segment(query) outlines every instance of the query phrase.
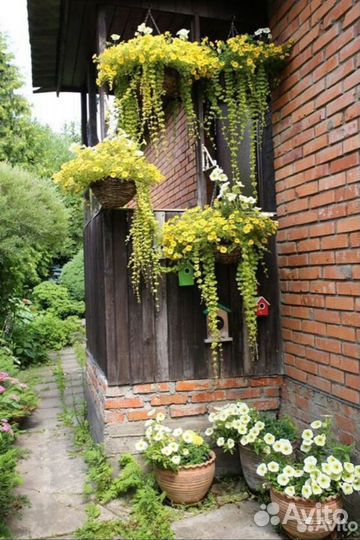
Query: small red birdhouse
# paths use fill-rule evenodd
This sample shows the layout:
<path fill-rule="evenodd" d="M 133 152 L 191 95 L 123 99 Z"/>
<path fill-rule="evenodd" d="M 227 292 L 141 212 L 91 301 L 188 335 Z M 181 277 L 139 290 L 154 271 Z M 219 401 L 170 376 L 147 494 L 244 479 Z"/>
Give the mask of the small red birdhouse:
<path fill-rule="evenodd" d="M 259 296 L 257 302 L 257 313 L 256 313 L 258 317 L 265 317 L 269 316 L 270 307 L 270 303 L 262 296 Z"/>

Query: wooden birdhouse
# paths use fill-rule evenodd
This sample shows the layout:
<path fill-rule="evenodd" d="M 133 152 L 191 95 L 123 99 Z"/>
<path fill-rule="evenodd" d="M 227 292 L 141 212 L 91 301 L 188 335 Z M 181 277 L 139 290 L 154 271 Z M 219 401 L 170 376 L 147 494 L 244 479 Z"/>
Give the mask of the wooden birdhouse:
<path fill-rule="evenodd" d="M 257 302 L 257 313 L 256 313 L 258 317 L 265 317 L 269 316 L 270 308 L 270 303 L 263 296 L 259 296 Z"/>
<path fill-rule="evenodd" d="M 221 304 L 218 304 L 217 316 L 218 324 L 218 328 L 220 329 L 221 337 L 221 342 L 226 342 L 234 340 L 229 334 L 229 313 L 231 313 L 231 309 Z M 205 310 L 204 313 L 207 317 L 207 338 L 205 339 L 205 343 L 211 343 L 213 340 L 210 330 L 208 320 L 208 310 Z"/>

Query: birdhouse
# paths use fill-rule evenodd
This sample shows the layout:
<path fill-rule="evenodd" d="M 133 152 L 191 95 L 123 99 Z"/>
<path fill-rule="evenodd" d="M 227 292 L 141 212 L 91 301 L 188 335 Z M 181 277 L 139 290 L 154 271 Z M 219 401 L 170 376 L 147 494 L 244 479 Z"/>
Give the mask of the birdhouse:
<path fill-rule="evenodd" d="M 182 269 L 178 271 L 178 276 L 179 286 L 190 286 L 194 285 L 194 273 L 193 269 L 191 265 L 187 265 L 182 268 Z"/>
<path fill-rule="evenodd" d="M 231 313 L 231 309 L 223 305 L 218 304 L 217 317 L 218 323 L 218 327 L 220 331 L 221 335 L 221 342 L 233 341 L 233 338 L 229 334 L 229 313 Z M 205 343 L 209 343 L 213 342 L 213 338 L 212 338 L 209 326 L 208 319 L 208 310 L 205 310 L 204 313 L 207 317 L 207 338 L 205 339 Z"/>
<path fill-rule="evenodd" d="M 270 307 L 270 303 L 263 296 L 259 296 L 257 302 L 257 313 L 256 313 L 258 317 L 265 317 L 269 316 Z"/>

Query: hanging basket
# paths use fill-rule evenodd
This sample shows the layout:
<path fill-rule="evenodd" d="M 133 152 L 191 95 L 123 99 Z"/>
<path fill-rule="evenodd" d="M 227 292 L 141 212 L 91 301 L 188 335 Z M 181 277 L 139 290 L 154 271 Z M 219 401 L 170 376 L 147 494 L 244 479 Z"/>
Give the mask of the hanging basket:
<path fill-rule="evenodd" d="M 229 265 L 232 264 L 236 264 L 240 259 L 241 255 L 241 251 L 240 249 L 236 249 L 230 253 L 222 253 L 218 251 L 216 251 L 215 259 L 217 263 Z"/>
<path fill-rule="evenodd" d="M 114 209 L 122 207 L 128 203 L 134 196 L 136 192 L 136 187 L 134 181 L 127 181 L 115 178 L 108 177 L 106 178 L 92 183 L 90 187 L 102 207 L 106 209 Z"/>
<path fill-rule="evenodd" d="M 165 68 L 164 77 L 164 84 L 165 98 L 169 99 L 179 97 L 179 76 L 178 72 L 174 69 L 170 68 Z"/>

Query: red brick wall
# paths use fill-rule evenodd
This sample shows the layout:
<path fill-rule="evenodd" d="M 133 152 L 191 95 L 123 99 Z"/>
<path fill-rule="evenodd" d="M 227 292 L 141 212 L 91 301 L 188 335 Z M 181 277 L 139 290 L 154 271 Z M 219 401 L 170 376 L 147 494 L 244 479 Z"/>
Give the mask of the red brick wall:
<path fill-rule="evenodd" d="M 360 2 L 351 0 L 287 0 L 274 2 L 270 24 L 275 41 L 294 39 L 295 43 L 291 59 L 285 71 L 282 84 L 274 95 L 273 110 L 273 125 L 277 206 L 280 228 L 278 235 L 278 246 L 281 287 L 281 307 L 285 373 L 291 379 L 357 406 L 360 402 L 359 353 L 360 263 L 359 138 L 360 104 L 359 100 Z M 288 397 L 296 391 L 302 395 L 307 395 L 303 385 L 294 385 Z"/>
<path fill-rule="evenodd" d="M 149 146 L 145 152 L 149 160 L 158 166 L 166 178 L 164 182 L 153 190 L 153 204 L 155 209 L 176 208 L 187 208 L 195 206 L 197 202 L 196 173 L 196 156 L 195 145 L 191 143 L 187 134 L 186 116 L 183 109 L 176 109 L 173 113 L 168 115 L 165 138 L 166 140 L 166 146 L 159 146 L 158 154 L 153 146 Z"/>

